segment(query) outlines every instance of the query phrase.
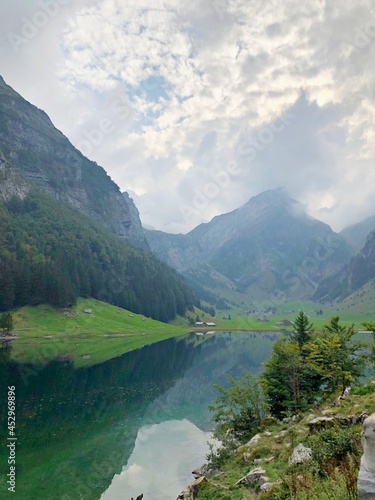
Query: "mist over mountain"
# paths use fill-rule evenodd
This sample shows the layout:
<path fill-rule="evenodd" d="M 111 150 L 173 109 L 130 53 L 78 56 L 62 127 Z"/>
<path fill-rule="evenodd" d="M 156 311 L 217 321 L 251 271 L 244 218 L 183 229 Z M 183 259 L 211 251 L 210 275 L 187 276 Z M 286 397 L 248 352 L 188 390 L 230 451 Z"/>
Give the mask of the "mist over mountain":
<path fill-rule="evenodd" d="M 375 278 L 375 229 L 367 236 L 365 244 L 362 249 L 358 252 L 342 270 L 326 279 L 322 281 L 315 294 L 314 299 L 326 301 L 332 301 L 342 299 L 361 288 L 361 287 L 370 282 Z"/>
<path fill-rule="evenodd" d="M 362 249 L 366 242 L 366 240 L 369 235 L 369 233 L 375 229 L 375 215 L 369 217 L 364 220 L 357 223 L 349 226 L 345 228 L 339 233 L 345 240 L 353 250 L 355 254 Z"/>
<path fill-rule="evenodd" d="M 254 296 L 271 297 L 281 295 L 286 298 L 326 297 L 343 296 L 365 280 L 366 273 L 371 275 L 372 264 L 371 237 L 357 257 L 347 264 L 375 224 L 375 217 L 369 218 L 336 234 L 328 225 L 306 214 L 302 206 L 282 189 L 268 190 L 254 197 L 241 207 L 228 213 L 214 217 L 210 222 L 201 224 L 185 235 L 143 229 L 137 207 L 128 193 L 121 193 L 119 187 L 112 181 L 103 168 L 83 156 L 53 124 L 45 113 L 26 101 L 0 78 L 0 201 L 6 205 L 14 196 L 24 201 L 36 187 L 56 200 L 67 204 L 83 213 L 124 239 L 145 249 L 151 249 L 154 254 L 187 278 L 191 285 L 217 293 L 221 290 L 250 291 Z"/>
<path fill-rule="evenodd" d="M 314 293 L 320 282 L 339 271 L 348 261 L 352 253 L 346 241 L 327 225 L 307 215 L 300 204 L 288 196 L 283 188 L 264 192 L 252 198 L 243 206 L 229 213 L 215 217 L 211 222 L 200 225 L 186 235 L 172 235 L 156 231 L 145 231 L 153 253 L 202 286 L 207 285 L 212 288 L 223 286 L 241 291 L 250 289 L 255 293 L 269 294 L 282 293 L 289 297 L 307 297 Z"/>

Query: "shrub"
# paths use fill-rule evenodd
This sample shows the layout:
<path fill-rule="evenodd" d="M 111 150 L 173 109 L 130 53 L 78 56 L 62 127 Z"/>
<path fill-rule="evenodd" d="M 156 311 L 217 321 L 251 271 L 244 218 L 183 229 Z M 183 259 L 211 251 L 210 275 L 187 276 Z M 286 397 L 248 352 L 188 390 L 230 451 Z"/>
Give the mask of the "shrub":
<path fill-rule="evenodd" d="M 336 467 L 339 467 L 347 459 L 349 455 L 359 458 L 362 452 L 359 435 L 353 432 L 353 428 L 338 428 L 326 430 L 309 438 L 309 444 L 313 451 L 313 459 L 318 466 L 317 472 L 321 475 L 326 476 L 330 475 Z"/>

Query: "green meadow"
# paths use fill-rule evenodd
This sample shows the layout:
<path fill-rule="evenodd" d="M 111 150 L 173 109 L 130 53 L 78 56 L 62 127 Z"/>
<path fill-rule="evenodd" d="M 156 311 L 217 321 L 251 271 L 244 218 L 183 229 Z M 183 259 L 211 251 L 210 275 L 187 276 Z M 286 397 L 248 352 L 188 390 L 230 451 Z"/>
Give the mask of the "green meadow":
<path fill-rule="evenodd" d="M 31 362 L 37 365 L 43 364 L 52 359 L 72 359 L 77 367 L 92 365 L 123 354 L 131 350 L 163 340 L 185 334 L 187 330 L 175 325 L 165 324 L 108 304 L 92 299 L 79 299 L 77 306 L 71 309 L 55 310 L 49 306 L 25 307 L 14 313 L 14 331 L 17 335 L 16 340 L 12 342 L 11 359 L 20 362 Z M 91 314 L 87 314 L 84 310 L 91 310 Z"/>
<path fill-rule="evenodd" d="M 72 359 L 77 367 L 93 365 L 149 344 L 185 334 L 192 330 L 245 330 L 268 331 L 291 330 L 291 325 L 281 326 L 276 324 L 286 319 L 292 322 L 300 310 L 306 312 L 317 330 L 322 329 L 332 316 L 339 316 L 342 324 L 347 325 L 354 323 L 357 330 L 363 329 L 362 322 L 375 322 L 375 289 L 362 289 L 330 308 L 311 302 L 300 302 L 276 304 L 269 301 L 262 302 L 262 308 L 256 309 L 246 300 L 224 311 L 216 311 L 215 317 L 195 307 L 193 312 L 188 311 L 185 317 L 178 317 L 168 325 L 94 299 L 79 299 L 77 305 L 71 309 L 56 310 L 49 306 L 23 307 L 14 313 L 14 330 L 17 335 L 16 340 L 12 342 L 11 359 L 20 362 L 30 362 L 37 365 L 42 365 L 52 359 Z M 215 327 L 198 328 L 193 325 L 198 317 L 199 321 L 215 323 Z M 265 310 L 270 307 L 274 308 L 272 313 Z M 90 315 L 84 310 L 91 310 Z"/>

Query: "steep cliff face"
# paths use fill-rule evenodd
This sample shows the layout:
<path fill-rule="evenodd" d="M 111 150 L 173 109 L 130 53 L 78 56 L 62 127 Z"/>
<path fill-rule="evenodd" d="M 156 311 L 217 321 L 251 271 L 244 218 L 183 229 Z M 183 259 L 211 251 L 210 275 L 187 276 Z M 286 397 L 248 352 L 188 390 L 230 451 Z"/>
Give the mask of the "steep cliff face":
<path fill-rule="evenodd" d="M 315 294 L 315 298 L 330 301 L 343 298 L 356 291 L 370 281 L 375 279 L 375 230 L 368 235 L 364 247 L 350 261 L 348 265 L 339 272 L 325 280 L 321 283 Z"/>
<path fill-rule="evenodd" d="M 186 235 L 169 235 L 159 232 L 146 232 L 151 249 L 161 258 L 180 271 L 200 282 L 214 286 L 219 281 L 230 287 L 242 290 L 250 288 L 271 294 L 277 290 L 300 297 L 309 295 L 314 292 L 320 281 L 338 271 L 349 260 L 350 252 L 345 241 L 332 231 L 329 226 L 306 215 L 298 203 L 288 197 L 284 190 L 272 190 L 256 196 L 243 206 L 233 212 L 215 217 L 210 223 L 202 224 Z"/>
<path fill-rule="evenodd" d="M 100 166 L 84 157 L 61 132 L 56 129 L 47 115 L 24 99 L 0 78 L 0 200 L 4 201 L 15 195 L 23 198 L 31 187 L 36 185 L 56 199 L 69 204 L 101 223 L 118 235 L 142 246 L 146 245 L 138 213 L 130 204 L 129 199 L 121 193 L 119 188 Z"/>
<path fill-rule="evenodd" d="M 353 254 L 358 253 L 362 249 L 366 242 L 367 237 L 371 231 L 375 229 L 375 216 L 371 216 L 360 222 L 343 229 L 339 234 L 342 236 L 353 250 Z"/>

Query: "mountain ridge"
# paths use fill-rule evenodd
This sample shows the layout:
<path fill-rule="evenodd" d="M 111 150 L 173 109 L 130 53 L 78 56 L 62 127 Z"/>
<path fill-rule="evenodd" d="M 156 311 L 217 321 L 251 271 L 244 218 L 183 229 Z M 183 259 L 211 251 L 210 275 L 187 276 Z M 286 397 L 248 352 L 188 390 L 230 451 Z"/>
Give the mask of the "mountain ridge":
<path fill-rule="evenodd" d="M 129 199 L 122 195 L 119 188 L 111 179 L 102 167 L 84 157 L 54 125 L 46 113 L 27 101 L 13 89 L 0 76 L 0 200 L 6 201 L 14 195 L 23 198 L 29 191 L 32 185 L 36 185 L 55 199 L 69 204 L 104 225 L 122 238 L 127 239 L 142 247 L 147 247 L 138 212 L 134 210 Z"/>
<path fill-rule="evenodd" d="M 347 265 L 341 270 L 332 276 L 323 281 L 319 286 L 314 296 L 315 299 L 329 301 L 341 300 L 353 293 L 372 281 L 375 277 L 375 229 L 368 234 L 364 247 L 356 254 L 352 257 Z"/>
<path fill-rule="evenodd" d="M 315 219 L 305 213 L 301 205 L 289 196 L 284 188 L 264 192 L 250 199 L 247 203 L 231 212 L 214 217 L 210 222 L 201 224 L 185 235 L 171 235 L 157 231 L 145 231 L 151 249 L 157 256 L 171 265 L 190 278 L 196 279 L 202 285 L 212 281 L 213 275 L 222 276 L 224 280 L 229 280 L 234 288 L 241 290 L 259 287 L 267 293 L 272 294 L 277 290 L 292 296 L 292 288 L 299 279 L 299 295 L 306 297 L 314 293 L 320 281 L 341 269 L 349 260 L 351 253 L 345 241 L 326 224 Z M 217 285 L 213 279 L 213 288 Z"/>
<path fill-rule="evenodd" d="M 371 231 L 375 229 L 375 214 L 355 224 L 353 224 L 345 228 L 339 233 L 347 242 L 353 249 L 354 252 L 357 253 L 364 247 L 367 238 Z"/>

